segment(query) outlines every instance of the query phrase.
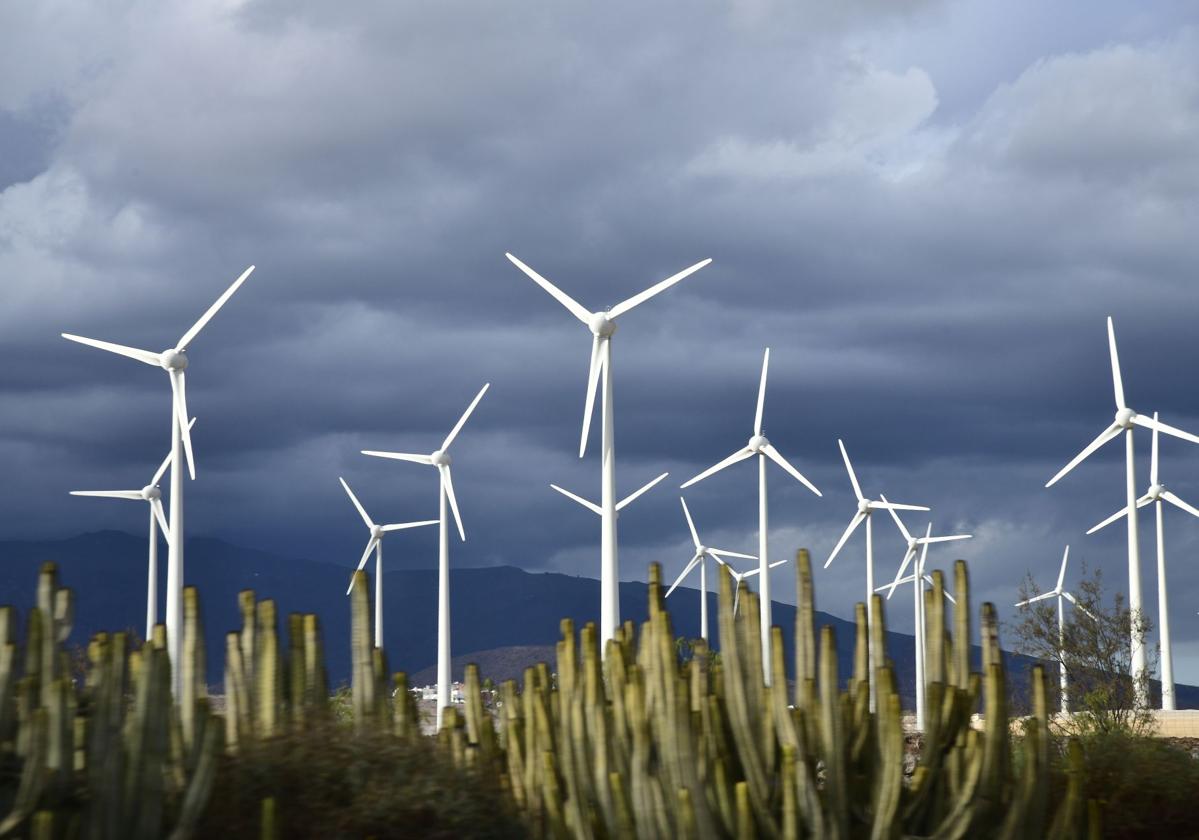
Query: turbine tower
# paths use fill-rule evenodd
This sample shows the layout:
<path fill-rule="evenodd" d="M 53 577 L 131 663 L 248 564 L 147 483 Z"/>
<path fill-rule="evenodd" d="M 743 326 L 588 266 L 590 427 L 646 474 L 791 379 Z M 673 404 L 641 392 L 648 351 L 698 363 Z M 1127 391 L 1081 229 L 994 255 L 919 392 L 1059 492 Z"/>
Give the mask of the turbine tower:
<path fill-rule="evenodd" d="M 1058 610 L 1059 666 L 1061 713 L 1069 713 L 1068 700 L 1068 688 L 1067 671 L 1065 665 L 1066 652 L 1064 642 L 1064 610 L 1063 599 L 1071 602 L 1075 607 L 1094 619 L 1094 615 L 1079 603 L 1074 595 L 1063 589 L 1064 579 L 1068 560 L 1069 546 L 1067 545 L 1064 552 L 1057 582 L 1053 590 L 1016 603 L 1014 607 L 1022 607 L 1043 600 L 1056 597 Z"/>
<path fill-rule="evenodd" d="M 918 731 L 923 731 L 927 707 L 925 692 L 927 633 L 924 608 L 924 583 L 932 584 L 933 580 L 925 571 L 928 546 L 933 540 L 931 536 L 931 523 L 928 524 L 925 537 L 921 542 L 920 555 L 912 574 L 902 578 L 902 569 L 891 584 L 880 587 L 874 591 L 881 592 L 886 589 L 888 601 L 893 594 L 897 586 L 909 582 L 913 584 L 913 591 L 915 626 L 914 636 L 916 673 L 916 726 Z M 943 588 L 943 596 L 956 606 L 956 600 Z"/>
<path fill-rule="evenodd" d="M 611 359 L 611 338 L 617 327 L 616 319 L 710 263 L 710 258 L 699 262 L 604 311 L 590 312 L 545 278 L 508 252 L 505 256 L 519 269 L 562 305 L 591 331 L 593 336 L 579 453 L 580 459 L 585 453 L 597 388 L 602 375 L 601 422 L 601 596 L 600 647 L 606 653 L 606 642 L 613 638 L 620 623 L 619 590 L 619 571 L 617 551 L 617 525 Z"/>
<path fill-rule="evenodd" d="M 1134 616 L 1142 613 L 1142 596 L 1139 554 L 1138 523 L 1135 513 L 1136 506 L 1133 429 L 1135 425 L 1162 432 L 1199 444 L 1199 437 L 1138 413 L 1126 405 L 1112 318 L 1107 319 L 1109 346 L 1116 411 L 1113 422 L 1045 484 L 1046 488 L 1050 487 L 1105 444 L 1125 433 L 1126 469 L 1125 483 L 1128 545 L 1129 607 Z M 1148 681 L 1142 624 L 1133 618 L 1131 637 L 1131 668 L 1134 679 L 1138 707 L 1147 709 L 1149 700 L 1146 688 Z"/>
<path fill-rule="evenodd" d="M 184 572 L 184 526 L 182 473 L 178 468 L 182 454 L 186 459 L 190 477 L 194 480 L 195 472 L 191 438 L 187 420 L 189 416 L 186 401 L 185 371 L 188 365 L 187 349 L 203 328 L 245 281 L 255 268 L 251 264 L 200 318 L 184 333 L 175 346 L 158 353 L 65 333 L 61 335 L 66 339 L 128 357 L 148 365 L 160 367 L 169 374 L 172 391 L 170 529 L 168 548 L 166 622 L 168 654 L 172 665 L 172 683 L 174 692 L 178 697 L 182 671 L 178 666 L 182 650 L 181 613 Z"/>
<path fill-rule="evenodd" d="M 754 560 L 758 559 L 751 555 L 711 548 L 701 542 L 684 498 L 680 496 L 680 500 L 694 544 L 695 553 L 682 572 L 676 579 L 666 594 L 667 598 L 683 580 L 697 565 L 700 570 L 701 637 L 705 642 L 709 639 L 708 626 L 708 614 L 706 576 L 706 559 L 710 558 L 719 562 L 721 557 L 733 557 Z M 738 583 L 744 575 L 733 574 Z"/>
<path fill-rule="evenodd" d="M 149 521 L 146 618 L 145 640 L 151 640 L 154 626 L 157 622 L 157 568 L 158 528 L 160 527 L 165 538 L 170 541 L 170 529 L 162 505 L 159 484 L 168 467 L 171 465 L 172 455 L 168 454 L 152 477 L 148 484 L 139 490 L 95 491 L 70 491 L 70 495 L 77 496 L 100 497 L 144 501 L 149 504 Z M 195 424 L 194 416 L 188 424 L 189 431 Z"/>
<path fill-rule="evenodd" d="M 1169 627 L 1162 502 L 1166 501 L 1198 518 L 1199 510 L 1182 500 L 1159 481 L 1158 459 L 1159 439 L 1159 429 L 1154 427 L 1152 437 L 1151 474 L 1148 491 L 1135 502 L 1138 509 L 1151 503 L 1155 505 L 1156 522 L 1157 578 L 1159 621 L 1159 633 L 1161 649 L 1162 710 L 1176 710 L 1176 701 L 1172 662 L 1172 650 Z M 1123 508 L 1107 519 L 1088 530 L 1088 535 L 1127 515 L 1129 510 Z M 1153 420 L 1157 422 L 1157 412 Z"/>
<path fill-rule="evenodd" d="M 864 520 L 866 527 L 866 605 L 870 604 L 872 595 L 875 591 L 874 576 L 872 523 L 872 512 L 877 509 L 927 511 L 929 507 L 892 503 L 867 499 L 863 494 L 842 440 L 838 439 L 838 443 L 857 501 L 857 510 L 823 566 L 827 569 L 852 534 Z M 876 681 L 873 676 L 877 668 L 877 653 L 874 649 L 873 634 L 868 633 L 868 658 L 871 677 L 870 683 L 870 709 L 875 708 L 876 692 Z M 867 608 L 868 626 L 872 626 L 872 612 Z"/>
<path fill-rule="evenodd" d="M 389 533 L 412 528 L 438 524 L 438 520 L 429 520 L 383 525 L 376 524 L 369 516 L 345 480 L 339 476 L 340 482 L 366 525 L 370 534 L 367 544 L 357 568 L 362 571 L 373 550 L 375 554 L 375 631 L 374 644 L 376 648 L 383 649 L 383 579 L 382 552 L 383 538 Z M 347 591 L 347 596 L 352 592 L 354 576 Z"/>
<path fill-rule="evenodd" d="M 435 466 L 439 473 L 439 553 L 438 608 L 437 710 L 436 727 L 440 730 L 443 718 L 444 708 L 450 704 L 450 666 L 451 660 L 449 574 L 449 546 L 448 513 L 452 512 L 461 540 L 465 542 L 465 534 L 453 488 L 449 448 L 490 386 L 488 382 L 481 389 L 444 440 L 440 448 L 428 455 L 362 450 L 365 455 Z"/>
<path fill-rule="evenodd" d="M 763 360 L 757 404 L 752 435 L 746 446 L 699 474 L 682 485 L 684 489 L 742 460 L 758 455 L 759 479 L 759 532 L 760 614 L 761 644 L 764 664 L 770 662 L 771 607 L 768 556 L 768 527 L 767 504 L 766 459 L 773 460 L 797 480 L 818 496 L 822 495 L 818 489 L 781 455 L 764 435 L 762 425 L 770 348 L 766 348 Z M 771 678 L 769 667 L 764 670 L 765 683 L 769 686 Z"/>

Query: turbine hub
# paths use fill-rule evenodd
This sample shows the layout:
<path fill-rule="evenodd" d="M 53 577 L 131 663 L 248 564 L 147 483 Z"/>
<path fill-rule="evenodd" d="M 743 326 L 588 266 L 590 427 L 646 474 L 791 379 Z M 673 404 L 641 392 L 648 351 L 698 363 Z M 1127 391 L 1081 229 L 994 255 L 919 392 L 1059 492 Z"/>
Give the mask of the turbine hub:
<path fill-rule="evenodd" d="M 439 450 L 434 451 L 430 457 L 434 465 L 439 467 L 444 466 L 450 466 L 452 460 L 448 452 L 439 449 Z"/>
<path fill-rule="evenodd" d="M 696 548 L 696 553 L 702 556 L 708 554 L 709 550 L 707 547 L 701 544 Z"/>
<path fill-rule="evenodd" d="M 161 354 L 163 368 L 169 371 L 184 371 L 188 365 L 188 359 L 185 351 L 177 349 L 169 349 Z"/>
<path fill-rule="evenodd" d="M 589 326 L 594 335 L 603 338 L 610 337 L 616 330 L 616 322 L 605 312 L 594 312 L 591 317 Z"/>
<path fill-rule="evenodd" d="M 384 537 L 385 533 L 382 528 L 382 526 L 376 524 L 370 527 L 370 532 L 372 539 L 380 540 Z"/>
<path fill-rule="evenodd" d="M 147 501 L 151 501 L 160 500 L 162 495 L 158 486 L 148 485 L 142 488 L 141 493 L 142 497 Z"/>
<path fill-rule="evenodd" d="M 909 551 L 914 551 L 917 547 L 919 541 L 915 538 L 910 538 L 908 541 L 908 547 Z"/>
<path fill-rule="evenodd" d="M 1166 488 L 1164 484 L 1156 483 L 1149 487 L 1148 494 L 1154 501 L 1160 499 Z"/>
<path fill-rule="evenodd" d="M 872 506 L 870 500 L 862 499 L 858 503 L 858 512 L 868 516 L 872 512 Z"/>
<path fill-rule="evenodd" d="M 769 440 L 764 435 L 756 434 L 750 438 L 747 445 L 749 449 L 757 453 L 769 444 Z"/>
<path fill-rule="evenodd" d="M 1136 412 L 1131 409 L 1126 407 L 1117 411 L 1115 415 L 1115 423 L 1125 430 L 1133 428 L 1133 420 L 1136 416 Z"/>

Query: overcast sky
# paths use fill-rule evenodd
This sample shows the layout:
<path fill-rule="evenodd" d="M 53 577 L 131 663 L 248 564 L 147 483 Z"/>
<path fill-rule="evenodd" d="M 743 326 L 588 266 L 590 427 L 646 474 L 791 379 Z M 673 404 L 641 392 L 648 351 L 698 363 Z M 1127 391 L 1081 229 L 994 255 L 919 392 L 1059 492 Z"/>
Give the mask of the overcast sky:
<path fill-rule="evenodd" d="M 1114 314 L 1130 405 L 1199 431 L 1199 330 L 1199 35 L 1188 3 L 849 2 L 639 3 L 158 3 L 113 0 L 0 5 L 0 378 L 0 537 L 52 539 L 106 526 L 140 533 L 145 511 L 128 504 L 67 497 L 68 489 L 140 487 L 169 446 L 169 388 L 162 372 L 59 339 L 62 330 L 156 350 L 169 347 L 249 263 L 259 268 L 191 348 L 189 377 L 198 477 L 188 488 L 188 532 L 339 564 L 356 562 L 366 533 L 336 481 L 343 474 L 381 522 L 436 515 L 434 471 L 360 456 L 362 447 L 431 452 L 484 381 L 493 385 L 454 447 L 455 482 L 469 541 L 451 548 L 456 566 L 499 564 L 598 576 L 598 520 L 548 489 L 552 481 L 598 497 L 598 446 L 576 458 L 590 338 L 585 328 L 502 257 L 510 250 L 593 310 L 614 304 L 701 258 L 714 263 L 623 318 L 613 345 L 619 494 L 668 469 L 672 478 L 626 510 L 620 522 L 622 577 L 640 579 L 655 558 L 674 576 L 691 552 L 676 487 L 750 436 L 762 348 L 773 348 L 764 427 L 774 444 L 825 492 L 819 500 L 779 470 L 771 471 L 771 551 L 783 558 L 803 544 L 822 563 L 854 509 L 835 439 L 844 438 L 867 493 L 930 506 L 936 531 L 971 531 L 974 540 L 930 555 L 930 566 L 970 559 L 978 598 L 996 600 L 1006 616 L 1026 569 L 1051 588 L 1064 543 L 1126 590 L 1123 528 L 1084 537 L 1084 531 L 1123 504 L 1122 458 L 1117 444 L 1048 491 L 1043 482 L 1109 422 L 1114 411 L 1103 318 Z M 1199 683 L 1199 522 L 1172 510 L 1166 520 L 1178 678 Z M 756 546 L 756 474 L 743 463 L 687 492 L 706 542 L 739 551 Z M 865 585 L 860 534 L 817 583 L 820 607 L 847 617 Z M 1162 479 L 1199 504 L 1199 447 L 1164 440 Z M 433 565 L 434 534 L 410 534 L 389 542 L 392 567 Z M 878 578 L 890 579 L 903 549 L 886 519 L 876 525 Z M 1141 534 L 1146 602 L 1157 615 L 1151 517 Z M 1138 490 L 1148 483 L 1148 436 L 1139 434 Z M 907 597 L 889 615 L 895 627 L 911 627 Z M 781 569 L 774 590 L 793 592 L 793 573 Z"/>

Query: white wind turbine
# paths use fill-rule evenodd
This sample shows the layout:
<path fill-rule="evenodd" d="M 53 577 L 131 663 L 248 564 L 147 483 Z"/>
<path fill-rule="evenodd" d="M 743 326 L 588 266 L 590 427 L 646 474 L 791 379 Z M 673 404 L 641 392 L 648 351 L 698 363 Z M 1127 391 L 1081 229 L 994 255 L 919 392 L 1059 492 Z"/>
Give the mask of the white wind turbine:
<path fill-rule="evenodd" d="M 370 535 L 357 570 L 362 570 L 373 551 L 375 555 L 375 630 L 374 646 L 381 649 L 383 645 L 383 577 L 382 556 L 383 540 L 387 533 L 418 527 L 439 524 L 438 520 L 429 520 L 383 525 L 376 524 L 370 517 L 345 480 L 339 477 L 341 483 L 367 527 Z M 347 595 L 352 591 L 354 579 L 352 575 Z"/>
<path fill-rule="evenodd" d="M 902 577 L 902 568 L 892 583 L 878 588 L 878 592 L 887 591 L 888 601 L 899 584 L 913 583 L 913 594 L 915 623 L 914 640 L 915 647 L 916 717 L 916 726 L 919 731 L 923 731 L 926 714 L 925 681 L 927 637 L 924 608 L 924 583 L 933 584 L 933 578 L 925 572 L 925 566 L 929 544 L 934 541 L 931 535 L 931 522 L 926 528 L 926 535 L 920 542 L 920 554 L 912 574 Z M 943 589 L 944 597 L 956 606 L 956 601 L 947 589 Z"/>
<path fill-rule="evenodd" d="M 481 389 L 444 440 L 440 448 L 428 455 L 362 450 L 365 455 L 435 466 L 439 473 L 439 562 L 438 595 L 437 728 L 441 728 L 444 708 L 450 704 L 451 648 L 450 629 L 448 512 L 452 512 L 461 540 L 465 542 L 465 534 L 453 488 L 449 448 L 489 387 L 489 382 Z"/>
<path fill-rule="evenodd" d="M 170 541 L 170 530 L 162 505 L 159 484 L 167 469 L 171 464 L 172 457 L 169 453 L 152 477 L 148 484 L 139 490 L 95 491 L 70 491 L 70 495 L 79 496 L 114 498 L 148 502 L 150 510 L 149 523 L 146 619 L 145 640 L 151 640 L 154 625 L 157 623 L 157 570 L 158 528 L 160 527 L 165 538 Z M 194 416 L 188 424 L 189 431 L 195 424 Z"/>
<path fill-rule="evenodd" d="M 591 312 L 535 271 L 508 252 L 508 259 L 584 324 L 593 334 L 588 381 L 579 452 L 581 458 L 585 453 L 597 388 L 602 374 L 601 421 L 601 601 L 600 640 L 601 650 L 605 650 L 607 641 L 613 637 L 620 623 L 615 464 L 611 363 L 611 338 L 617 327 L 616 319 L 710 263 L 710 258 L 699 262 L 604 311 Z"/>
<path fill-rule="evenodd" d="M 1051 598 L 1057 598 L 1058 616 L 1059 655 L 1060 661 L 1059 666 L 1061 705 L 1061 713 L 1069 713 L 1067 672 L 1064 664 L 1066 655 L 1064 644 L 1064 610 L 1063 599 L 1069 601 L 1078 609 L 1093 619 L 1094 615 L 1079 603 L 1073 594 L 1063 589 L 1064 579 L 1068 560 L 1069 546 L 1067 545 L 1064 552 L 1057 582 L 1053 590 L 1016 603 L 1014 607 L 1020 607 Z"/>
<path fill-rule="evenodd" d="M 1151 503 L 1155 504 L 1156 528 L 1157 566 L 1161 660 L 1162 706 L 1163 710 L 1176 710 L 1175 690 L 1172 663 L 1172 648 L 1170 640 L 1164 545 L 1163 510 L 1162 502 L 1166 501 L 1198 518 L 1199 510 L 1182 500 L 1159 481 L 1158 459 L 1159 441 L 1159 430 L 1154 426 L 1152 438 L 1152 448 L 1150 485 L 1146 493 L 1135 502 L 1138 509 Z M 1107 519 L 1088 530 L 1088 535 L 1127 515 L 1129 510 L 1123 508 Z M 1153 420 L 1157 421 L 1156 411 Z"/>
<path fill-rule="evenodd" d="M 1129 590 L 1129 609 L 1134 615 L 1142 613 L 1142 596 L 1139 555 L 1138 523 L 1135 514 L 1136 507 L 1133 429 L 1134 425 L 1157 430 L 1199 444 L 1199 437 L 1137 413 L 1125 403 L 1124 393 L 1112 318 L 1107 319 L 1109 346 L 1116 411 L 1113 422 L 1044 485 L 1050 487 L 1103 445 L 1124 433 L 1126 454 L 1126 474 L 1125 478 L 1128 550 Z M 1135 679 L 1138 708 L 1148 708 L 1146 661 L 1143 633 L 1139 622 L 1133 620 L 1131 638 L 1131 670 Z"/>
<path fill-rule="evenodd" d="M 758 398 L 754 422 L 754 431 L 746 446 L 699 474 L 682 485 L 684 489 L 739 461 L 758 456 L 759 476 L 759 532 L 760 614 L 761 642 L 764 663 L 771 663 L 770 652 L 771 613 L 770 584 L 768 570 L 768 527 L 767 504 L 766 459 L 771 458 L 792 476 L 818 496 L 822 495 L 818 489 L 781 455 L 764 435 L 762 425 L 770 348 L 766 348 L 763 360 Z M 770 670 L 767 666 L 764 674 L 766 685 L 770 683 Z"/>
<path fill-rule="evenodd" d="M 182 453 L 186 458 L 190 478 L 195 479 L 194 462 L 189 428 L 186 420 L 189 416 L 186 401 L 185 371 L 188 365 L 187 348 L 209 321 L 238 289 L 255 268 L 250 265 L 199 319 L 188 329 L 174 346 L 158 353 L 70 334 L 62 333 L 64 338 L 131 358 L 148 365 L 160 367 L 169 374 L 172 393 L 172 438 L 170 512 L 170 533 L 168 548 L 166 622 L 168 654 L 172 665 L 172 682 L 177 696 L 180 687 L 182 669 L 177 667 L 182 649 L 181 616 L 181 599 L 184 576 L 184 530 L 182 473 L 178 468 Z"/>
<path fill-rule="evenodd" d="M 863 494 L 842 440 L 838 439 L 838 443 L 857 501 L 857 510 L 823 566 L 827 569 L 852 534 L 864 520 L 866 527 L 866 596 L 868 627 L 872 622 L 872 615 L 869 606 L 872 595 L 875 591 L 874 576 L 872 523 L 872 512 L 877 509 L 927 511 L 929 507 L 892 503 L 867 499 Z M 873 676 L 877 667 L 877 655 L 873 645 L 873 634 L 868 634 L 868 657 L 870 672 Z M 874 709 L 876 682 L 873 677 L 870 681 L 870 706 Z"/>
<path fill-rule="evenodd" d="M 686 576 L 698 565 L 700 572 L 701 637 L 705 642 L 709 639 L 708 628 L 708 614 L 706 576 L 706 559 L 710 558 L 722 563 L 721 557 L 733 557 L 754 560 L 758 559 L 751 555 L 711 548 L 701 542 L 695 526 L 684 499 L 680 495 L 680 500 L 694 544 L 695 553 L 681 573 L 676 579 L 666 594 L 667 598 L 675 590 Z M 729 567 L 737 582 L 749 574 L 756 574 L 758 569 L 743 575 L 735 572 Z M 782 564 L 784 560 L 773 565 Z"/>
<path fill-rule="evenodd" d="M 734 599 L 733 612 L 734 616 L 737 614 L 740 588 L 739 584 L 744 580 L 759 574 L 761 568 L 753 568 L 744 572 L 740 572 L 735 569 L 720 556 L 716 555 L 714 558 L 719 564 L 727 568 L 734 581 L 734 591 L 735 595 Z M 788 559 L 782 559 L 768 564 L 768 568 L 772 569 L 786 563 Z"/>

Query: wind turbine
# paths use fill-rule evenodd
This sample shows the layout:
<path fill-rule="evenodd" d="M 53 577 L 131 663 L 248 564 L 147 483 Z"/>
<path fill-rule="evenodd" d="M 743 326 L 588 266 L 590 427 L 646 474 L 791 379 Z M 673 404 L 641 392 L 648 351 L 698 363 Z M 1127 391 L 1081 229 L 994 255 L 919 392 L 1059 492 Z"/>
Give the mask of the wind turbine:
<path fill-rule="evenodd" d="M 481 389 L 444 440 L 440 448 L 428 455 L 362 450 L 365 455 L 435 466 L 439 473 L 439 565 L 438 594 L 437 729 L 441 728 L 444 708 L 450 704 L 451 653 L 449 583 L 449 538 L 447 505 L 453 515 L 461 540 L 465 542 L 465 534 L 453 488 L 449 448 L 490 386 L 488 382 Z"/>
<path fill-rule="evenodd" d="M 164 536 L 170 542 L 170 529 L 162 505 L 159 484 L 168 467 L 171 465 L 172 455 L 168 454 L 147 485 L 138 490 L 96 491 L 70 491 L 70 495 L 79 496 L 114 498 L 148 502 L 150 510 L 149 522 L 146 621 L 145 640 L 151 639 L 154 626 L 157 622 L 157 566 L 158 530 L 160 526 Z M 188 424 L 189 431 L 195 424 L 194 416 Z"/>
<path fill-rule="evenodd" d="M 759 574 L 761 568 L 753 568 L 743 572 L 739 572 L 723 559 L 720 555 L 716 555 L 714 558 L 718 563 L 728 569 L 734 581 L 734 607 L 733 614 L 736 615 L 738 607 L 739 597 L 739 584 L 744 580 Z M 786 563 L 788 559 L 782 559 L 768 564 L 768 568 L 772 569 Z"/>
<path fill-rule="evenodd" d="M 614 433 L 611 364 L 611 338 L 617 327 L 616 319 L 710 263 L 710 258 L 699 262 L 604 311 L 591 312 L 531 268 L 508 252 L 505 256 L 519 269 L 583 323 L 593 335 L 586 397 L 579 451 L 580 459 L 585 454 L 597 388 L 602 374 L 601 423 L 601 603 L 600 640 L 601 650 L 605 650 L 607 641 L 613 637 L 620 623 Z"/>
<path fill-rule="evenodd" d="M 66 339 L 131 358 L 148 365 L 160 367 L 169 374 L 172 393 L 172 430 L 170 516 L 170 532 L 168 544 L 166 623 L 168 652 L 172 667 L 173 688 L 177 697 L 181 683 L 182 669 L 178 667 L 182 646 L 181 617 L 181 600 L 184 576 L 184 530 L 182 473 L 178 468 L 182 453 L 186 458 L 189 474 L 194 481 L 195 474 L 192 444 L 187 420 L 189 416 L 186 401 L 185 371 L 188 365 L 187 348 L 208 322 L 240 287 L 255 268 L 251 264 L 199 319 L 184 333 L 175 346 L 158 353 L 65 333 L 61 335 Z"/>
<path fill-rule="evenodd" d="M 752 435 L 746 446 L 699 474 L 682 485 L 682 490 L 733 464 L 758 455 L 759 477 L 759 535 L 760 611 L 761 644 L 764 664 L 771 662 L 770 654 L 771 608 L 768 567 L 768 527 L 767 504 L 766 459 L 770 458 L 797 480 L 818 496 L 822 495 L 818 489 L 781 455 L 764 435 L 762 425 L 770 348 L 766 348 L 763 360 L 757 404 Z M 764 674 L 766 685 L 770 684 L 770 674 L 768 668 Z"/>
<path fill-rule="evenodd" d="M 369 516 L 345 480 L 339 476 L 340 482 L 369 530 L 370 536 L 357 569 L 362 571 L 373 550 L 375 554 L 375 635 L 374 644 L 376 648 L 383 648 L 383 586 L 382 549 L 384 536 L 389 533 L 412 528 L 438 524 L 438 520 L 429 520 L 383 525 L 376 524 Z M 354 579 L 352 575 L 350 587 L 346 590 L 348 596 L 352 590 Z"/>
<path fill-rule="evenodd" d="M 1162 502 L 1166 501 L 1198 518 L 1199 510 L 1182 500 L 1159 481 L 1158 461 L 1159 439 L 1159 429 L 1154 426 L 1152 438 L 1151 472 L 1150 485 L 1146 493 L 1135 502 L 1138 509 L 1151 503 L 1155 504 L 1156 522 L 1157 564 L 1160 636 L 1161 644 L 1162 704 L 1163 710 L 1176 710 L 1176 703 L 1172 663 L 1172 649 L 1170 640 L 1164 545 L 1163 510 Z M 1088 536 L 1120 518 L 1128 515 L 1128 510 L 1123 508 L 1107 519 L 1088 530 Z M 1156 411 L 1153 420 L 1157 421 Z"/>
<path fill-rule="evenodd" d="M 1062 713 L 1068 713 L 1068 691 L 1067 674 L 1065 666 L 1064 625 L 1064 612 L 1063 599 L 1069 601 L 1077 608 L 1093 619 L 1094 615 L 1079 603 L 1074 595 L 1063 589 L 1064 579 L 1068 560 L 1069 546 L 1067 545 L 1064 552 L 1057 582 L 1053 590 L 1016 603 L 1014 607 L 1020 607 L 1051 598 L 1057 598 L 1058 614 L 1059 653 L 1060 662 L 1059 666 L 1061 707 Z"/>
<path fill-rule="evenodd" d="M 886 589 L 888 601 L 893 594 L 897 586 L 909 582 L 913 584 L 913 593 L 915 624 L 914 636 L 916 671 L 916 726 L 919 731 L 923 731 L 926 714 L 925 681 L 926 649 L 927 645 L 924 606 L 924 583 L 933 584 L 931 576 L 925 573 L 925 565 L 929 544 L 934 541 L 931 535 L 931 523 L 929 523 L 921 545 L 920 555 L 912 574 L 902 578 L 902 568 L 892 584 L 880 587 L 874 591 L 881 592 Z M 948 591 L 943 589 L 943 596 L 956 606 L 956 601 Z"/>
<path fill-rule="evenodd" d="M 751 555 L 711 548 L 701 542 L 684 498 L 680 496 L 680 500 L 695 547 L 695 553 L 682 572 L 674 582 L 666 594 L 666 598 L 677 588 L 683 579 L 698 565 L 700 572 L 701 637 L 704 641 L 708 641 L 708 615 L 706 579 L 706 557 L 721 562 L 720 557 L 733 557 L 754 560 L 758 559 Z M 738 583 L 744 575 L 733 574 Z M 775 563 L 780 564 L 786 560 Z M 751 573 L 757 573 L 757 569 Z"/>
<path fill-rule="evenodd" d="M 875 591 L 874 574 L 872 524 L 872 514 L 875 509 L 929 511 L 929 507 L 892 503 L 867 499 L 863 494 L 842 440 L 838 439 L 838 443 L 857 501 L 857 510 L 823 566 L 827 569 L 852 534 L 864 520 L 866 527 L 866 586 L 867 596 L 864 602 L 869 606 L 871 597 Z M 868 634 L 868 658 L 871 676 L 875 673 L 877 666 L 877 655 L 873 643 L 873 634 Z M 874 708 L 875 700 L 876 682 L 873 678 L 869 681 L 870 687 L 870 707 Z M 867 609 L 868 626 L 872 625 L 871 611 Z"/>
<path fill-rule="evenodd" d="M 1095 451 L 1124 432 L 1126 455 L 1126 475 L 1125 479 L 1128 546 L 1129 590 L 1129 610 L 1135 615 L 1142 611 L 1142 596 L 1139 555 L 1138 523 L 1135 514 L 1136 507 L 1133 430 L 1134 425 L 1157 430 L 1199 444 L 1199 437 L 1138 413 L 1126 405 L 1112 318 L 1107 319 L 1109 346 L 1116 411 L 1113 422 L 1044 485 L 1049 488 Z M 1131 635 L 1131 658 L 1138 708 L 1148 708 L 1146 664 L 1143 633 L 1140 622 L 1133 620 Z"/>

